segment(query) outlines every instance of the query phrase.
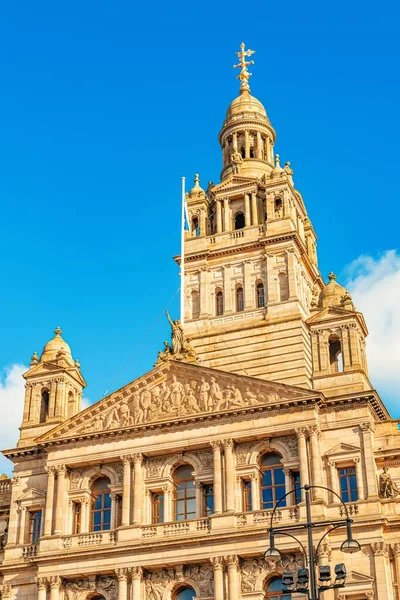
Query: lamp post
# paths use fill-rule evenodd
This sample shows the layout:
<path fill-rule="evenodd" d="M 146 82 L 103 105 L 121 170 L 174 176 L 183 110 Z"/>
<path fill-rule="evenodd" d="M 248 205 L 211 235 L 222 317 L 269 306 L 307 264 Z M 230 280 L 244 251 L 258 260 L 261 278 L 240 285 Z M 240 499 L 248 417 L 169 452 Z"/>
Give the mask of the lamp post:
<path fill-rule="evenodd" d="M 334 530 L 346 526 L 347 539 L 341 545 L 342 552 L 349 553 L 358 552 L 361 548 L 359 543 L 353 538 L 351 525 L 352 521 L 349 515 L 347 506 L 339 495 L 328 487 L 306 485 L 300 487 L 305 491 L 306 522 L 284 527 L 273 527 L 273 520 L 276 510 L 284 499 L 290 494 L 295 493 L 293 489 L 285 494 L 275 505 L 271 515 L 270 526 L 268 530 L 270 545 L 264 555 L 265 559 L 273 562 L 280 560 L 281 554 L 275 545 L 275 535 L 278 534 L 290 537 L 298 542 L 302 550 L 308 568 L 298 569 L 296 583 L 292 573 L 284 573 L 282 579 L 283 584 L 287 588 L 283 591 L 304 593 L 308 595 L 308 600 L 319 600 L 321 593 L 329 589 L 343 587 L 345 583 L 346 571 L 345 565 L 341 563 L 335 567 L 335 582 L 328 584 L 331 580 L 330 566 L 321 567 L 319 581 L 326 583 L 323 585 L 317 586 L 316 575 L 316 560 L 319 548 L 324 538 Z M 346 515 L 346 519 L 313 522 L 311 512 L 310 490 L 317 488 L 329 491 L 339 499 L 343 506 Z M 330 527 L 319 540 L 314 554 L 313 530 L 317 527 Z M 307 530 L 307 550 L 297 537 L 289 531 Z"/>

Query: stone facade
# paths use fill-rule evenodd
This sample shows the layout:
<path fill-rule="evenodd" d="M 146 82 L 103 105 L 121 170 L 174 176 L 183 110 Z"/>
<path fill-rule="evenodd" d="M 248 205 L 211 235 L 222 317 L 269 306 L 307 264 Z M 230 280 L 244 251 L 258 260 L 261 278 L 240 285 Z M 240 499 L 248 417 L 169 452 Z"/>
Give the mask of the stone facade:
<path fill-rule="evenodd" d="M 185 287 L 186 299 L 183 354 L 166 347 L 153 370 L 82 411 L 80 402 L 85 380 L 58 328 L 40 356 L 34 355 L 26 379 L 25 405 L 18 447 L 3 452 L 14 462 L 14 478 L 0 481 L 1 597 L 22 600 L 84 600 L 97 597 L 112 600 L 170 600 L 189 587 L 197 597 L 221 600 L 261 600 L 271 581 L 286 571 L 296 572 L 305 563 L 298 544 L 290 538 L 279 537 L 282 559 L 275 565 L 264 560 L 272 508 L 267 489 L 266 472 L 282 477 L 281 489 L 291 493 L 275 513 L 275 522 L 282 526 L 300 523 L 305 519 L 304 493 L 298 483 L 330 487 L 332 493 L 320 488 L 312 489 L 313 518 L 330 521 L 344 517 L 344 498 L 362 552 L 342 555 L 343 529 L 332 531 L 318 548 L 318 565 L 347 564 L 346 588 L 324 593 L 325 600 L 399 600 L 400 574 L 400 433 L 369 381 L 365 351 L 366 323 L 332 273 L 326 286 L 318 270 L 315 235 L 288 162 L 283 169 L 273 150 L 276 136 L 262 104 L 249 94 L 248 73 L 242 67 L 240 96 L 230 105 L 220 136 L 223 158 L 222 182 L 202 190 L 198 176 L 187 198 L 191 231 L 185 239 Z"/>

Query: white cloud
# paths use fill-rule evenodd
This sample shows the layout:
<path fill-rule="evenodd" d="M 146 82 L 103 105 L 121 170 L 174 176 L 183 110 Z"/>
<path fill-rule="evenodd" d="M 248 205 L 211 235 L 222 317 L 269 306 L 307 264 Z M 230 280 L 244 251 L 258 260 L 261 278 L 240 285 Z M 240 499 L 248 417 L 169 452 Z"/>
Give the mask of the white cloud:
<path fill-rule="evenodd" d="M 364 313 L 369 332 L 367 340 L 367 355 L 371 382 L 385 401 L 394 418 L 400 417 L 397 397 L 400 386 L 400 256 L 396 250 L 389 250 L 376 259 L 370 256 L 362 256 L 349 265 L 347 270 L 348 278 L 346 285 L 352 295 L 356 308 Z"/>
<path fill-rule="evenodd" d="M 2 450 L 14 447 L 17 442 L 19 434 L 19 427 L 22 421 L 25 392 L 24 386 L 25 382 L 22 377 L 22 373 L 26 372 L 29 368 L 21 364 L 15 364 L 0 370 L 0 405 L 4 414 L 0 420 L 0 441 Z M 12 463 L 2 455 L 0 453 L 0 473 L 6 473 L 11 476 L 13 467 Z"/>

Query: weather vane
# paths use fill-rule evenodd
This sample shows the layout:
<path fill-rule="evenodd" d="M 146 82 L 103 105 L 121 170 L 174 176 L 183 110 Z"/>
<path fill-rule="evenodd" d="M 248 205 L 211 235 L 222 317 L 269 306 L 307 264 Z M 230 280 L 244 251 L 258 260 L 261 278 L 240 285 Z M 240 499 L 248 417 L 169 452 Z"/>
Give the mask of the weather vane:
<path fill-rule="evenodd" d="M 250 91 L 248 80 L 252 74 L 247 70 L 247 66 L 254 64 L 254 60 L 248 61 L 244 60 L 255 53 L 255 51 L 249 49 L 245 51 L 245 45 L 242 41 L 240 51 L 236 53 L 239 59 L 239 63 L 233 66 L 236 68 L 240 68 L 242 72 L 236 77 L 241 80 L 241 84 L 240 91 Z"/>

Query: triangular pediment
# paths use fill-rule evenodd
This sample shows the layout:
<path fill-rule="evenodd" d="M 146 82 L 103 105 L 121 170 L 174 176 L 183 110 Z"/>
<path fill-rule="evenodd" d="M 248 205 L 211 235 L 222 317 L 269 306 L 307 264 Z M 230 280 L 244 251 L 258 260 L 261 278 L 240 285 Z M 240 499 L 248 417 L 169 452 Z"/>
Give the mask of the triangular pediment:
<path fill-rule="evenodd" d="M 346 587 L 347 585 L 356 584 L 368 584 L 370 585 L 374 583 L 374 578 L 368 575 L 353 571 L 351 571 L 347 574 L 346 579 Z"/>
<path fill-rule="evenodd" d="M 258 182 L 258 180 L 254 178 L 237 175 L 233 175 L 225 179 L 220 183 L 216 185 L 212 188 L 212 192 L 216 194 L 222 191 L 227 191 L 230 189 L 234 190 L 239 187 L 242 187 L 246 185 L 250 184 L 254 185 L 255 182 Z"/>
<path fill-rule="evenodd" d="M 17 500 L 19 502 L 30 501 L 39 500 L 43 500 L 44 497 L 45 499 L 45 493 L 35 488 L 30 488 L 30 489 L 21 495 Z"/>
<path fill-rule="evenodd" d="M 227 413 L 243 413 L 263 410 L 284 409 L 286 404 L 325 403 L 322 393 L 241 375 L 234 374 L 197 365 L 172 360 L 155 368 L 151 371 L 44 434 L 35 442 L 44 443 L 53 440 L 74 438 L 103 432 L 129 430 L 140 430 L 148 426 L 152 428 L 172 423 L 187 422 L 189 418 L 204 420 L 210 417 Z"/>
<path fill-rule="evenodd" d="M 309 326 L 327 324 L 331 322 L 333 323 L 338 320 L 345 321 L 354 320 L 358 321 L 366 336 L 368 333 L 367 327 L 362 313 L 345 309 L 339 306 L 332 306 L 323 309 L 320 311 L 314 314 L 306 321 Z"/>
<path fill-rule="evenodd" d="M 59 375 L 67 373 L 83 387 L 86 387 L 86 383 L 78 367 L 72 366 L 66 361 L 62 360 L 57 363 L 47 362 L 40 362 L 33 366 L 22 375 L 26 379 L 33 380 L 36 378 Z"/>
<path fill-rule="evenodd" d="M 357 447 L 349 444 L 343 443 L 339 443 L 325 453 L 325 456 L 334 457 L 332 456 L 340 455 L 344 454 L 357 453 L 361 451 L 360 447 Z"/>

